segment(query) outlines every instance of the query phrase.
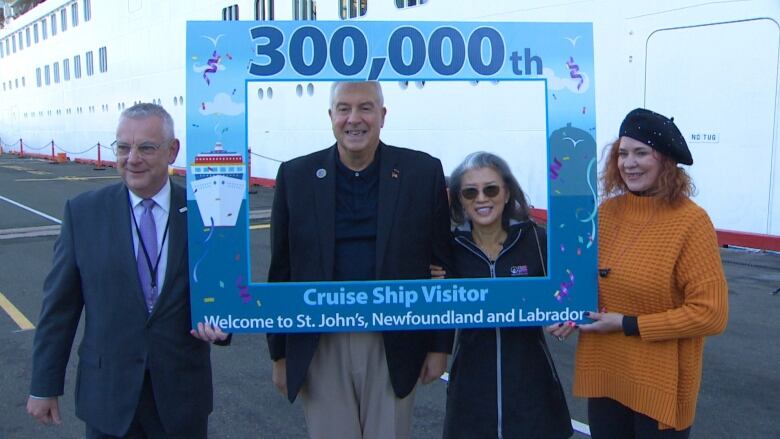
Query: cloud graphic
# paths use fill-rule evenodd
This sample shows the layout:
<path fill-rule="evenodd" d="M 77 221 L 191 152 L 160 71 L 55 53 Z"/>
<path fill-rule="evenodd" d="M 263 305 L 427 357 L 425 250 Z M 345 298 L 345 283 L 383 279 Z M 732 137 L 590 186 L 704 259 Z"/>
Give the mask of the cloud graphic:
<path fill-rule="evenodd" d="M 198 65 L 197 63 L 193 63 L 192 67 L 193 71 L 197 73 L 201 73 L 210 67 L 208 66 L 210 65 L 206 64 Z M 216 66 L 218 71 L 223 71 L 227 69 L 225 65 L 221 63 L 217 63 Z"/>
<path fill-rule="evenodd" d="M 567 77 L 558 77 L 553 69 L 546 67 L 543 70 L 543 76 L 547 78 L 548 88 L 555 91 L 564 89 L 565 88 L 572 92 L 572 93 L 579 94 L 585 93 L 589 88 L 589 77 L 584 71 L 579 71 L 579 73 L 583 78 L 583 84 L 578 90 L 577 87 L 580 79 Z"/>
<path fill-rule="evenodd" d="M 219 93 L 214 96 L 213 102 L 204 102 L 199 109 L 200 114 L 206 116 L 216 114 L 231 116 L 236 116 L 244 112 L 244 105 L 241 103 L 233 102 L 230 95 L 226 93 Z"/>

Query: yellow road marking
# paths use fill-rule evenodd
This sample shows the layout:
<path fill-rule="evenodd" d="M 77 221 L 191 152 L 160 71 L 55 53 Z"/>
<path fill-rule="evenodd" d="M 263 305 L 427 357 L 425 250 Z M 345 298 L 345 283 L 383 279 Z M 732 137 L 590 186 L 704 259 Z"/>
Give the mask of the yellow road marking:
<path fill-rule="evenodd" d="M 36 328 L 1 292 L 0 294 L 0 305 L 3 309 L 16 323 L 22 330 L 28 330 Z"/>
<path fill-rule="evenodd" d="M 25 182 L 48 181 L 80 181 L 102 179 L 116 179 L 121 178 L 117 175 L 113 176 L 106 176 L 86 177 L 70 176 L 51 178 L 34 178 L 18 179 L 14 181 L 21 182 Z"/>
<path fill-rule="evenodd" d="M 250 230 L 259 229 L 263 229 L 270 228 L 270 224 L 259 224 L 257 225 L 252 225 L 248 228 L 250 228 Z"/>

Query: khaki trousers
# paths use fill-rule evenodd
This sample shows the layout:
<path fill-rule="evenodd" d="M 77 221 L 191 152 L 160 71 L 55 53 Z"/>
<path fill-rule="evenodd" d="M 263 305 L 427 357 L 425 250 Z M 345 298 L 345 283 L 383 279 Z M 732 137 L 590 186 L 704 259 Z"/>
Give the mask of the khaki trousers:
<path fill-rule="evenodd" d="M 301 394 L 304 412 L 310 439 L 406 439 L 410 437 L 412 411 L 414 400 L 414 391 L 402 400 L 396 397 L 390 381 L 383 340 L 381 333 L 337 333 L 321 335 L 315 355 L 309 368 Z"/>

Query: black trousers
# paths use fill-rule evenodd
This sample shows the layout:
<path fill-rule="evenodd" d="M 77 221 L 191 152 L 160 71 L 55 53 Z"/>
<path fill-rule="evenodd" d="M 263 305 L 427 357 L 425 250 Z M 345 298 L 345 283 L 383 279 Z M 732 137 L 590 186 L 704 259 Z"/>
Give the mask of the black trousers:
<path fill-rule="evenodd" d="M 127 433 L 122 436 L 113 436 L 105 434 L 86 424 L 86 439 L 172 439 L 180 437 L 166 433 L 157 410 L 149 374 L 147 370 L 145 376 L 139 401 L 134 418 Z M 207 438 L 208 420 L 191 419 L 193 425 L 200 423 L 201 425 L 195 427 L 198 432 L 196 436 L 189 435 L 185 438 L 181 436 L 181 439 L 203 439 Z"/>
<path fill-rule="evenodd" d="M 588 419 L 592 439 L 688 439 L 691 428 L 679 431 L 672 428 L 659 430 L 658 421 L 635 411 L 610 398 L 588 398 Z"/>

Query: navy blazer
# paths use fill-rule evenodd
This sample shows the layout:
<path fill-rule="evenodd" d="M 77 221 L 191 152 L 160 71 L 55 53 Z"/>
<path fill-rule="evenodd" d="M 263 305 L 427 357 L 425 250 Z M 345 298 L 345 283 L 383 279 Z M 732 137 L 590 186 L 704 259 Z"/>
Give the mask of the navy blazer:
<path fill-rule="evenodd" d="M 61 231 L 54 247 L 53 266 L 44 283 L 44 299 L 34 342 L 32 383 L 30 394 L 41 397 L 62 395 L 66 368 L 82 309 L 85 315 L 84 334 L 78 350 L 79 358 L 75 395 L 77 416 L 91 426 L 107 434 L 121 436 L 126 433 L 136 411 L 145 374 L 148 367 L 158 411 L 165 430 L 172 435 L 189 436 L 190 420 L 194 417 L 207 417 L 212 410 L 212 388 L 209 344 L 191 337 L 187 232 L 186 197 L 183 187 L 171 183 L 171 204 L 169 210 L 169 240 L 165 280 L 152 313 L 148 314 L 138 276 L 132 237 L 128 191 L 122 183 L 82 194 L 66 203 Z"/>
<path fill-rule="evenodd" d="M 380 159 L 376 254 L 376 279 L 419 279 L 430 278 L 429 266 L 432 262 L 449 268 L 451 253 L 451 233 L 445 182 L 440 161 L 423 152 L 381 144 Z M 268 282 L 305 281 L 333 281 L 335 248 L 335 185 L 337 146 L 328 148 L 284 163 L 279 167 L 271 217 L 271 244 L 272 254 Z M 388 368 L 394 392 L 400 398 L 407 396 L 414 388 L 427 352 L 452 352 L 453 331 L 383 331 Z M 288 398 L 293 401 L 303 385 L 309 365 L 316 350 L 319 334 L 268 334 L 269 353 L 274 361 L 286 357 Z"/>

